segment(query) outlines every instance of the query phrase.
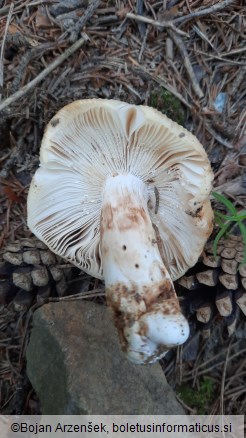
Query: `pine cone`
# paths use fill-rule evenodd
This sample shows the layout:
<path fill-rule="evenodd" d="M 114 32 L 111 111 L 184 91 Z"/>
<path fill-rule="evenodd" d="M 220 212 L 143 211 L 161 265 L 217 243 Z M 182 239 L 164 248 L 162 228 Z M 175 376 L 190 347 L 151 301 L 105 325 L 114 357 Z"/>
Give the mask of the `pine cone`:
<path fill-rule="evenodd" d="M 2 256 L 3 261 L 0 265 L 0 304 L 5 304 L 12 301 L 15 310 L 26 310 L 36 302 L 42 304 L 49 296 L 64 296 L 67 291 L 67 281 L 71 276 L 72 270 L 77 270 L 73 266 L 64 261 L 49 250 L 45 244 L 35 238 L 29 238 L 20 240 L 6 246 L 3 251 Z"/>
<path fill-rule="evenodd" d="M 208 242 L 198 263 L 191 269 L 177 282 L 181 287 L 180 291 L 183 296 L 186 288 L 186 293 L 183 302 L 184 307 L 189 315 L 195 315 L 198 321 L 204 324 L 204 328 L 206 336 L 209 334 L 209 327 L 214 315 L 218 312 L 225 320 L 229 336 L 233 333 L 235 329 L 237 320 L 240 313 L 239 308 L 246 316 L 246 265 L 243 261 L 244 257 L 244 245 L 242 236 L 231 235 L 226 238 L 220 240 L 217 250 L 217 257 L 213 257 L 213 242 Z M 187 288 L 190 292 L 187 296 Z"/>
<path fill-rule="evenodd" d="M 207 243 L 201 258 L 198 263 L 176 282 L 176 287 L 181 294 L 181 298 L 184 309 L 189 317 L 195 315 L 196 320 L 200 322 L 203 329 L 204 336 L 209 336 L 211 322 L 216 312 L 222 316 L 226 323 L 229 335 L 234 332 L 237 319 L 239 315 L 239 308 L 246 315 L 246 263 L 242 264 L 244 246 L 242 236 L 232 236 L 225 239 L 221 239 L 217 251 L 218 257 L 213 257 L 212 242 Z M 72 265 L 64 261 L 49 250 L 47 246 L 37 239 L 33 238 L 23 239 L 6 246 L 2 252 L 3 261 L 0 265 L 0 305 L 12 302 L 15 310 L 26 310 L 36 302 L 41 304 L 51 296 L 62 296 L 67 295 L 67 282 L 82 273 Z M 89 290 L 91 285 L 91 278 L 83 276 L 80 281 L 73 285 L 72 289 L 73 293 Z"/>

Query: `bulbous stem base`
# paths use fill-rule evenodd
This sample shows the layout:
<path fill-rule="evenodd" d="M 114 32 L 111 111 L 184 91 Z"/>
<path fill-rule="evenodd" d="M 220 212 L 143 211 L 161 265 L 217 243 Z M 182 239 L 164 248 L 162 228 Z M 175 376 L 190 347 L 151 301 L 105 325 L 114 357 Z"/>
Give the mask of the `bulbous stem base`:
<path fill-rule="evenodd" d="M 164 356 L 167 350 L 186 341 L 189 335 L 189 326 L 181 311 L 172 281 L 160 255 L 154 231 L 147 207 L 148 195 L 146 187 L 140 179 L 130 174 L 126 174 L 108 178 L 104 189 L 101 217 L 101 249 L 107 301 L 114 313 L 115 321 L 118 330 L 122 348 L 130 360 L 136 363 L 152 363 Z"/>

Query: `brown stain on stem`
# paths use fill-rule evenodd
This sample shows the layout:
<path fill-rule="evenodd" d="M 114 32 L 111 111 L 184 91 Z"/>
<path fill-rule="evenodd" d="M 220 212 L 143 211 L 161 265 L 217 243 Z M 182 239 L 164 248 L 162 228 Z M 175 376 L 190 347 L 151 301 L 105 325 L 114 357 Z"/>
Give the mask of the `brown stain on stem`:
<path fill-rule="evenodd" d="M 152 315 L 156 314 L 169 315 L 177 315 L 181 313 L 179 302 L 172 284 L 169 279 L 164 279 L 148 287 L 147 285 L 140 287 L 136 284 L 133 284 L 129 289 L 125 284 L 119 283 L 112 287 L 106 288 L 107 303 L 113 312 L 113 314 L 115 325 L 118 331 L 122 351 L 127 352 L 129 345 L 128 339 L 125 335 L 125 329 L 132 327 L 134 323 L 139 322 L 138 336 L 139 334 L 143 339 L 148 337 L 148 325 L 141 318 L 142 316 L 150 314 Z M 148 358 L 147 362 L 151 362 L 157 357 L 165 351 L 165 346 L 159 346 L 152 357 Z M 121 305 L 122 301 L 129 304 L 129 308 L 122 309 Z M 139 304 L 144 301 L 146 308 L 142 311 Z M 131 313 L 130 308 L 134 302 L 135 311 Z"/>
<path fill-rule="evenodd" d="M 112 207 L 109 203 L 103 206 L 102 210 L 101 221 L 101 232 L 102 232 L 116 228 L 120 231 L 125 231 L 131 229 L 138 228 L 142 223 L 147 224 L 149 220 L 146 212 L 143 207 L 136 207 L 133 203 L 129 194 L 128 196 L 124 197 L 117 207 Z"/>

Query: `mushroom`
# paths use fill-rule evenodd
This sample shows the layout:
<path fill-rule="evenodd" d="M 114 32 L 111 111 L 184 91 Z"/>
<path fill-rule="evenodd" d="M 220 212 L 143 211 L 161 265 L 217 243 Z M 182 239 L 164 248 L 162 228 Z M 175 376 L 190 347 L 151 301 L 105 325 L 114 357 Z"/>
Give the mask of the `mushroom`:
<path fill-rule="evenodd" d="M 75 101 L 61 109 L 47 126 L 40 150 L 40 166 L 33 178 L 28 195 L 28 224 L 33 233 L 55 253 L 97 278 L 104 279 L 108 305 L 112 308 L 122 348 L 130 360 L 138 364 L 152 363 L 164 356 L 169 349 L 185 342 L 189 335 L 189 325 L 181 311 L 172 281 L 181 276 L 196 263 L 212 230 L 213 215 L 209 199 L 213 174 L 207 156 L 201 144 L 192 134 L 153 108 L 111 100 L 92 99 Z"/>

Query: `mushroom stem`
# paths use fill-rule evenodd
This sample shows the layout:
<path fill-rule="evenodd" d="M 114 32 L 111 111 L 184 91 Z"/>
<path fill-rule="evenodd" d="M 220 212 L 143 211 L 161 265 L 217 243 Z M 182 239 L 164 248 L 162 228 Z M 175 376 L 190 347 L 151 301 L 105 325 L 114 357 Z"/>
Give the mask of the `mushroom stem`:
<path fill-rule="evenodd" d="M 147 188 L 142 180 L 131 174 L 111 176 L 106 181 L 103 194 L 101 218 L 101 244 L 102 262 L 105 282 L 107 301 L 113 311 L 123 351 L 125 351 L 129 359 L 136 363 L 152 363 L 164 356 L 170 348 L 184 343 L 189 335 L 189 326 L 181 312 L 178 299 L 171 278 L 163 262 L 159 252 L 155 234 L 147 208 L 148 196 Z"/>

